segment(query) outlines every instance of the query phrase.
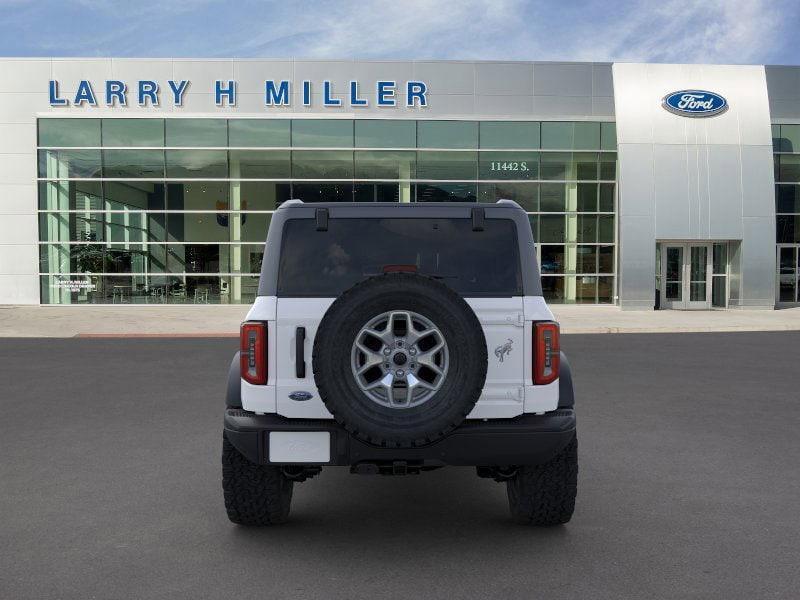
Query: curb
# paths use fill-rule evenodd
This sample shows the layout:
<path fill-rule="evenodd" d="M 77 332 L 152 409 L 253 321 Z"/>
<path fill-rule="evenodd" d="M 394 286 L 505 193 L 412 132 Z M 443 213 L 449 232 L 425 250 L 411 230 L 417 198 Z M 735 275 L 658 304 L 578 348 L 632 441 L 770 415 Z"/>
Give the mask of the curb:
<path fill-rule="evenodd" d="M 75 338 L 94 339 L 101 338 L 155 339 L 164 338 L 239 338 L 239 333 L 219 333 L 211 332 L 209 333 L 80 333 L 70 337 Z"/>
<path fill-rule="evenodd" d="M 716 327 L 671 327 L 667 328 L 647 327 L 640 328 L 618 327 L 602 327 L 590 328 L 570 327 L 561 329 L 561 335 L 580 334 L 647 334 L 670 333 L 724 333 L 747 332 L 769 332 L 800 331 L 800 325 L 776 325 L 774 326 L 734 326 L 726 327 L 722 326 Z"/>

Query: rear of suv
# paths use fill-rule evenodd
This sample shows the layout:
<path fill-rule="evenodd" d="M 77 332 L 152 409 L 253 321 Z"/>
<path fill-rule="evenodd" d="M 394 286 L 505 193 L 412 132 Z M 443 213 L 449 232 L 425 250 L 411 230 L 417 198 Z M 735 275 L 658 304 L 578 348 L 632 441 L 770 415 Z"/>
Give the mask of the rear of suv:
<path fill-rule="evenodd" d="M 512 517 L 523 523 L 541 525 L 565 524 L 572 516 L 577 488 L 577 445 L 573 391 L 570 368 L 559 346 L 559 329 L 543 298 L 532 233 L 526 213 L 512 201 L 491 204 L 306 204 L 294 200 L 282 204 L 270 223 L 257 298 L 241 328 L 240 349 L 230 365 L 223 439 L 223 491 L 230 521 L 246 525 L 276 524 L 287 520 L 294 483 L 307 480 L 328 466 L 348 466 L 352 473 L 402 475 L 449 466 L 475 466 L 479 476 L 506 483 Z"/>

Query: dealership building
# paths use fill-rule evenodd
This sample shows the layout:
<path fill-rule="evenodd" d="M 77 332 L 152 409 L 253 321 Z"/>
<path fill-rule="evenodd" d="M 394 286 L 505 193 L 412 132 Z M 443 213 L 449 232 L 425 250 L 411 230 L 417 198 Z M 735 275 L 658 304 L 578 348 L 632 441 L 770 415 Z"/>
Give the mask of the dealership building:
<path fill-rule="evenodd" d="M 270 217 L 283 201 L 429 202 L 514 200 L 530 214 L 545 296 L 553 303 L 615 304 L 624 309 L 770 309 L 800 302 L 800 67 L 600 63 L 428 61 L 121 59 L 13 59 L 0 60 L 0 304 L 94 304 L 249 303 L 254 299 Z"/>

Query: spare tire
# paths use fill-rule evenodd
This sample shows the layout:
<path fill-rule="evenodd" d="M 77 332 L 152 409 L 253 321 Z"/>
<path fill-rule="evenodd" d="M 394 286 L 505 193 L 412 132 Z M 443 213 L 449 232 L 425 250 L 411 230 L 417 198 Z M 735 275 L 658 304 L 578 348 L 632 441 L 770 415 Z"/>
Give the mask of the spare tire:
<path fill-rule="evenodd" d="M 457 294 L 439 281 L 415 274 L 392 273 L 370 278 L 353 286 L 333 303 L 322 320 L 314 340 L 313 365 L 315 381 L 321 398 L 336 420 L 353 435 L 372 444 L 390 447 L 416 447 L 436 441 L 460 425 L 479 398 L 486 378 L 487 346 L 481 325 L 470 306 Z"/>

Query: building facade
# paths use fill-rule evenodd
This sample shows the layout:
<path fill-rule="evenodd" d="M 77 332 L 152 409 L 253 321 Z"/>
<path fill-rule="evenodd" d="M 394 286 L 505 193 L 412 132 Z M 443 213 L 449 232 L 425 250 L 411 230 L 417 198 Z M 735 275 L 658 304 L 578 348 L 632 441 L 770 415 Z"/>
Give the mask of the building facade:
<path fill-rule="evenodd" d="M 616 304 L 625 309 L 769 308 L 799 303 L 800 284 L 800 67 L 515 62 L 108 59 L 1 59 L 0 90 L 0 304 L 247 303 L 254 298 L 271 213 L 285 200 L 423 202 L 516 200 L 530 215 L 546 297 L 556 303 Z"/>

